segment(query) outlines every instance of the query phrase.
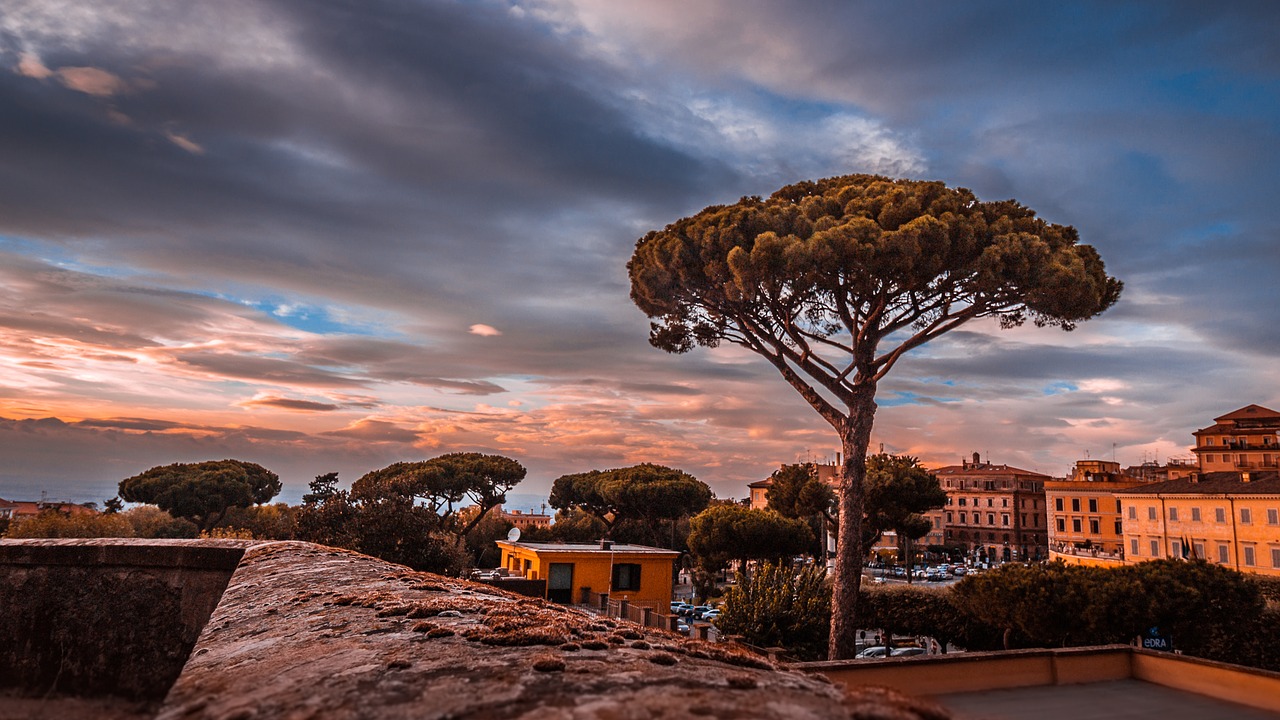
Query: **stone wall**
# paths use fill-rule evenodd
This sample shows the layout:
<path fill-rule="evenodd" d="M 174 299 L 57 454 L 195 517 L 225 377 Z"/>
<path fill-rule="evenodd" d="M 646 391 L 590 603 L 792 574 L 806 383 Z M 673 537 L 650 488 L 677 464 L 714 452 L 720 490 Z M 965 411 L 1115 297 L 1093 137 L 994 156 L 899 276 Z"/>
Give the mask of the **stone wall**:
<path fill-rule="evenodd" d="M 4 541 L 0 547 L 0 687 L 39 697 L 47 694 L 112 695 L 141 700 L 161 700 L 174 682 L 244 552 L 244 543 L 114 540 Z"/>

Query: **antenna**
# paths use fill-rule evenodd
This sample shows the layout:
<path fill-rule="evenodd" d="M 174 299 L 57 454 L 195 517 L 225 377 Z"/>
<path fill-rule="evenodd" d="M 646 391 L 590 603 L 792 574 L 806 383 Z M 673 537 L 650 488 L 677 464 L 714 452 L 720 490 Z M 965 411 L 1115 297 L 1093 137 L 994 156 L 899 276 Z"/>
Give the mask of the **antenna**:
<path fill-rule="evenodd" d="M 516 527 L 512 527 L 507 535 L 507 540 L 510 542 L 516 542 L 520 539 L 521 535 L 520 528 Z"/>

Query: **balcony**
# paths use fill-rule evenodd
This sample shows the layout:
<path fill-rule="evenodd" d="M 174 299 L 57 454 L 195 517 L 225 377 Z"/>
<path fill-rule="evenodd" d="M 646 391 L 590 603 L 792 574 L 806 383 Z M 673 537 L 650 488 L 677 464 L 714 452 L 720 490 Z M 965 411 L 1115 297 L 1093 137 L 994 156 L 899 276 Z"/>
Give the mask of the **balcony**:
<path fill-rule="evenodd" d="M 1108 560 L 1122 561 L 1124 557 L 1123 551 L 1119 550 L 1112 552 L 1106 552 L 1097 547 L 1083 548 L 1077 547 L 1072 543 L 1066 543 L 1056 542 L 1051 545 L 1051 551 L 1058 554 L 1076 557 L 1094 558 Z"/>

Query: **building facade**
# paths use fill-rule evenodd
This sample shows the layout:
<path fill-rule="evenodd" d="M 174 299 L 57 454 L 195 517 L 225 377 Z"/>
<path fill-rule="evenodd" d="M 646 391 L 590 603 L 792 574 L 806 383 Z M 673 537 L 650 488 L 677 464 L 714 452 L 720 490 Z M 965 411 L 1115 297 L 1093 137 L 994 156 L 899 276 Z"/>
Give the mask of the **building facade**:
<path fill-rule="evenodd" d="M 1196 446 L 1193 450 L 1199 461 L 1199 469 L 1205 473 L 1260 470 L 1276 470 L 1280 452 L 1280 413 L 1254 404 L 1214 419 L 1216 424 L 1195 432 Z"/>
<path fill-rule="evenodd" d="M 602 542 L 598 544 L 582 543 L 538 543 L 498 541 L 502 556 L 502 565 L 511 575 L 531 580 L 545 580 L 547 584 L 546 599 L 567 604 L 583 602 L 590 593 L 606 593 L 613 599 L 629 601 L 632 605 L 650 607 L 665 612 L 672 597 L 673 583 L 673 565 L 680 552 L 647 546 Z"/>
<path fill-rule="evenodd" d="M 1169 479 L 1117 492 L 1123 509 L 1125 562 L 1132 563 L 1164 558 L 1202 559 L 1244 572 L 1280 576 L 1280 460 L 1280 412 L 1253 404 L 1214 419 L 1214 424 L 1195 432 L 1197 465 L 1193 471 L 1180 467 L 1167 475 Z"/>
<path fill-rule="evenodd" d="M 1123 504 L 1126 553 L 1126 564 L 1164 558 L 1202 559 L 1244 572 L 1280 576 L 1280 475 L 1275 470 L 1210 472 L 1118 492 Z"/>
<path fill-rule="evenodd" d="M 962 546 L 973 558 L 999 562 L 1043 559 L 1048 555 L 1047 512 L 1044 484 L 1053 478 L 1043 474 L 982 460 L 976 452 L 971 461 L 965 459 L 961 465 L 944 466 L 933 471 L 949 497 L 945 512 L 945 544 Z"/>
<path fill-rule="evenodd" d="M 1087 459 L 1076 462 L 1069 479 L 1045 481 L 1046 503 L 1049 515 L 1049 558 L 1072 564 L 1116 566 L 1124 563 L 1125 534 L 1122 501 L 1116 492 L 1146 485 L 1153 481 L 1128 475 L 1116 462 Z"/>

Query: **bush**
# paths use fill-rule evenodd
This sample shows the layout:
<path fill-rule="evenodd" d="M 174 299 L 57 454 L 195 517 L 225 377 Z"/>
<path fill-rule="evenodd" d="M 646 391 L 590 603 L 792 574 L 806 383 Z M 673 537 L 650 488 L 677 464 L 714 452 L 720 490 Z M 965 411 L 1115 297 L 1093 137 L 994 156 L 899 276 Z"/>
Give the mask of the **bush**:
<path fill-rule="evenodd" d="M 715 623 L 721 633 L 740 636 L 746 643 L 761 647 L 782 647 L 802 660 L 826 659 L 829 633 L 831 590 L 826 582 L 825 568 L 818 565 L 807 566 L 797 572 L 786 564 L 764 563 L 748 576 L 739 573 L 737 584 L 726 591 L 723 613 Z"/>
<path fill-rule="evenodd" d="M 5 533 L 5 537 L 14 538 L 87 538 L 110 537 L 134 537 L 133 527 L 125 520 L 116 515 L 86 514 L 67 515 L 55 510 L 46 510 L 35 516 L 12 522 Z"/>
<path fill-rule="evenodd" d="M 143 505 L 115 515 L 124 519 L 132 526 L 135 538 L 175 538 L 186 539 L 199 537 L 199 530 L 195 524 L 187 520 L 175 518 L 167 512 L 153 505 Z"/>

